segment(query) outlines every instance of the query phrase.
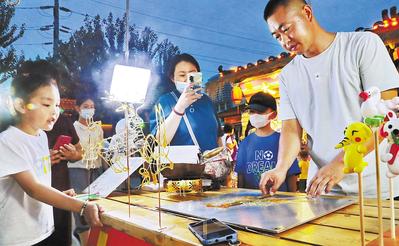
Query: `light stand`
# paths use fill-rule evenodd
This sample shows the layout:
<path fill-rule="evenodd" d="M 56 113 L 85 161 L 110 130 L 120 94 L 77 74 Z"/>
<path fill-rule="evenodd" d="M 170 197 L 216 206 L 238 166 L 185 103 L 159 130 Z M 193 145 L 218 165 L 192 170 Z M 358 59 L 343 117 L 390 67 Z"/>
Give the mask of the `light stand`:
<path fill-rule="evenodd" d="M 113 73 L 110 93 L 114 101 L 119 101 L 122 105 L 121 109 L 124 110 L 125 119 L 126 145 L 126 160 L 127 172 L 128 198 L 128 202 L 129 218 L 130 216 L 130 166 L 129 160 L 131 153 L 130 154 L 129 137 L 129 127 L 130 122 L 129 111 L 131 108 L 129 103 L 140 103 L 144 102 L 145 96 L 147 89 L 151 73 L 150 70 L 141 68 L 121 65 L 115 65 Z M 134 108 L 131 109 L 134 111 Z"/>

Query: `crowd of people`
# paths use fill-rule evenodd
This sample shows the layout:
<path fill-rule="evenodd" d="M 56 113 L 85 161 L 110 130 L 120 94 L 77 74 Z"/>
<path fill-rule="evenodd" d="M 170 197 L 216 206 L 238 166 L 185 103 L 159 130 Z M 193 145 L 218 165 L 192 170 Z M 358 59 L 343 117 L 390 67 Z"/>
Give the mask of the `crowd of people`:
<path fill-rule="evenodd" d="M 171 145 L 197 145 L 202 152 L 210 151 L 222 146 L 228 151 L 232 174 L 237 173 L 238 187 L 261 190 L 265 194 L 273 194 L 277 191 L 306 192 L 312 197 L 331 192 L 343 195 L 357 195 L 357 186 L 354 175 L 343 175 L 343 152 L 334 149 L 334 145 L 339 142 L 342 132 L 348 123 L 362 120 L 358 94 L 366 88 L 376 86 L 380 88 L 383 100 L 396 96 L 399 83 L 399 75 L 379 37 L 369 32 L 360 33 L 328 32 L 319 25 L 310 6 L 305 0 L 269 0 L 264 11 L 264 18 L 271 33 L 285 50 L 298 54 L 291 62 L 284 67 L 280 75 L 280 105 L 278 113 L 275 97 L 263 92 L 255 93 L 249 100 L 246 110 L 249 114 L 249 121 L 254 130 L 239 142 L 234 127 L 228 124 L 221 125 L 211 100 L 200 88 L 195 88 L 193 82 L 188 79 L 188 74 L 201 72 L 200 65 L 194 57 L 186 53 L 177 55 L 170 60 L 165 80 L 161 82 L 163 94 L 156 100 L 162 107 L 165 115 L 164 125 L 157 127 L 154 111 L 148 113 L 149 131 Z M 79 193 L 103 172 L 103 164 L 99 156 L 90 155 L 91 143 L 103 141 L 103 130 L 98 126 L 93 128 L 88 125 L 95 113 L 96 99 L 89 94 L 78 95 L 76 99 L 76 111 L 79 116 L 75 122 L 60 113 L 60 98 L 59 87 L 62 81 L 56 67 L 47 61 L 39 61 L 23 63 L 10 85 L 12 102 L 10 117 L 1 119 L 0 147 L 0 221 L 4 231 L 0 235 L 0 245 L 71 245 L 71 212 L 74 212 L 74 234 L 79 237 L 82 245 L 86 245 L 91 227 L 103 225 L 100 219 L 103 208 L 94 202 L 84 201 L 74 198 Z M 375 197 L 375 181 L 373 143 L 369 142 L 367 158 L 369 165 L 365 170 L 366 196 Z M 274 131 L 269 123 L 277 118 L 282 121 L 281 132 Z M 382 177 L 382 196 L 387 197 L 387 179 Z M 61 136 L 69 136 L 69 141 L 55 148 Z M 304 130 L 307 135 L 308 142 L 304 144 L 302 136 Z"/>

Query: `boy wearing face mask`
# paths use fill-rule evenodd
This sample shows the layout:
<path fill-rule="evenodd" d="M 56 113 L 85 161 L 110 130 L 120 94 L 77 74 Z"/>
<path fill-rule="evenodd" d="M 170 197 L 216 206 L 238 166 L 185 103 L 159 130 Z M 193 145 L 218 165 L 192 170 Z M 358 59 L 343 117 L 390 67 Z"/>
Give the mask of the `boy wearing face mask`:
<path fill-rule="evenodd" d="M 276 104 L 274 97 L 263 92 L 258 92 L 251 97 L 248 106 L 250 117 L 250 124 L 256 128 L 255 132 L 249 135 L 240 143 L 235 170 L 238 174 L 238 187 L 243 188 L 255 189 L 259 188 L 259 184 L 262 173 L 272 169 L 276 166 L 278 152 L 280 133 L 276 132 L 271 128 L 270 123 L 277 115 Z M 296 159 L 290 169 L 288 170 L 286 180 L 280 188 L 279 191 L 284 191 L 297 192 L 297 176 L 301 173 Z"/>
<path fill-rule="evenodd" d="M 82 160 L 68 163 L 71 185 L 77 194 L 81 193 L 92 182 L 101 175 L 103 170 L 101 158 L 97 155 L 96 148 L 97 143 L 103 141 L 103 131 L 100 125 L 95 125 L 92 127 L 88 127 L 88 124 L 93 121 L 93 117 L 95 113 L 95 107 L 94 98 L 89 95 L 80 95 L 76 100 L 76 104 L 75 108 L 79 115 L 78 121 L 75 121 L 73 125 L 79 137 L 81 145 L 83 149 L 83 156 Z M 79 235 L 81 243 L 81 245 L 86 245 L 88 238 L 90 229 L 88 225 L 82 225 L 79 214 L 74 213 L 75 223 L 76 227 L 74 233 Z"/>

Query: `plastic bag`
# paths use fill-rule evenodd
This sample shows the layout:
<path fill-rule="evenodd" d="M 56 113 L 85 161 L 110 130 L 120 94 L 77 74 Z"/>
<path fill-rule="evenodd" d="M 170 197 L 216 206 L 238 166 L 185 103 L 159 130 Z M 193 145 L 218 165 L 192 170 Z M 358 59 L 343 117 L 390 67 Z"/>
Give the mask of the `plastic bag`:
<path fill-rule="evenodd" d="M 204 174 L 212 178 L 213 179 L 224 179 L 231 171 L 232 166 L 231 163 L 231 158 L 230 154 L 226 148 L 222 147 L 220 147 L 207 151 L 204 152 L 202 158 L 201 164 L 205 165 L 204 172 Z"/>

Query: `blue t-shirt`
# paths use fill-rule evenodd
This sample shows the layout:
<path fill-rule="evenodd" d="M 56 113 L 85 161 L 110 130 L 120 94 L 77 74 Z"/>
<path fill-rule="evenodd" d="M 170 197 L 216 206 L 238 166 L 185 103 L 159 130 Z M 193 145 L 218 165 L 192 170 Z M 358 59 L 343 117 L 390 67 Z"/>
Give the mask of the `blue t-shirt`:
<path fill-rule="evenodd" d="M 258 189 L 261 176 L 264 172 L 275 168 L 278 158 L 278 154 L 280 133 L 276 132 L 271 135 L 263 137 L 258 136 L 254 133 L 249 135 L 241 142 L 239 146 L 237 160 L 235 170 L 237 173 L 243 175 L 245 183 L 241 187 L 253 189 Z M 300 174 L 300 170 L 296 159 L 288 171 L 287 176 Z M 287 191 L 288 186 L 286 181 L 280 186 L 279 191 Z"/>
<path fill-rule="evenodd" d="M 218 147 L 217 140 L 220 132 L 220 123 L 216 115 L 212 102 L 208 96 L 204 94 L 201 98 L 187 108 L 185 112 L 192 128 L 201 150 L 201 151 L 210 150 Z M 183 118 L 182 118 L 175 134 L 169 145 L 194 145 Z M 171 92 L 161 96 L 158 102 L 162 107 L 164 112 L 165 118 L 169 116 L 177 102 Z M 156 130 L 156 123 L 154 109 L 150 116 L 150 128 L 152 133 L 155 134 Z M 176 90 L 174 90 L 176 97 L 179 98 L 181 94 Z"/>

